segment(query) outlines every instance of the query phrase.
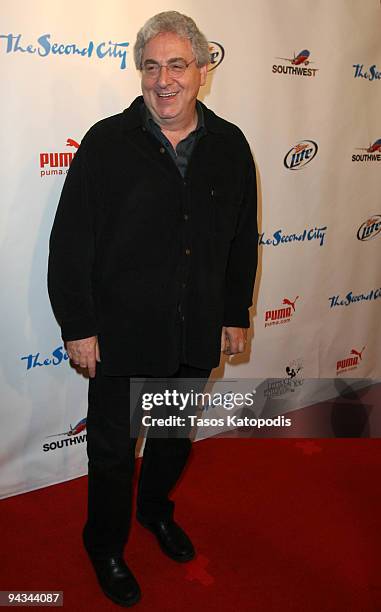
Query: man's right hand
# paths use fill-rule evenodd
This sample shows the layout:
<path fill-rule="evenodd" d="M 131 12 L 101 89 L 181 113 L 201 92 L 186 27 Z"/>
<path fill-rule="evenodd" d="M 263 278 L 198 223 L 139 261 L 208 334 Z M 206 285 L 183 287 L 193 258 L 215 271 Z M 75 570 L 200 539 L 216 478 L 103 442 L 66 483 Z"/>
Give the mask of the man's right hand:
<path fill-rule="evenodd" d="M 88 338 L 70 341 L 66 341 L 66 350 L 69 357 L 75 365 L 88 369 L 88 373 L 91 378 L 95 377 L 96 367 L 96 361 L 100 362 L 100 356 L 97 336 L 93 336 Z"/>

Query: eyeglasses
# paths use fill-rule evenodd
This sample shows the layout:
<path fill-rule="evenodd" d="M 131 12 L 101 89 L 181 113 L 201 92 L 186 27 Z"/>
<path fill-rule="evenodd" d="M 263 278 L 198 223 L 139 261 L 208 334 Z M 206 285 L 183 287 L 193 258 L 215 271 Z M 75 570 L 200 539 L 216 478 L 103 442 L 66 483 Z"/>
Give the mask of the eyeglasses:
<path fill-rule="evenodd" d="M 156 62 L 148 60 L 144 63 L 142 67 L 142 71 L 146 76 L 154 78 L 158 77 L 160 73 L 161 68 L 163 67 L 167 68 L 170 77 L 177 77 L 183 75 L 188 66 L 197 60 L 194 57 L 190 62 L 186 62 L 185 59 L 177 59 L 171 60 L 166 64 L 162 65 Z"/>

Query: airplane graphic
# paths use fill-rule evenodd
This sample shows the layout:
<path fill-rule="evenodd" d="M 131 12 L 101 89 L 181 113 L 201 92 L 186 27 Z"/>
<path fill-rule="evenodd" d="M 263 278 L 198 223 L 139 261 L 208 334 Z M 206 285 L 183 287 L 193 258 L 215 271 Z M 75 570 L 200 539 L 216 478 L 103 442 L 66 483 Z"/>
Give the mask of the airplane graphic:
<path fill-rule="evenodd" d="M 70 427 L 69 431 L 56 434 L 48 436 L 47 437 L 68 436 L 72 436 L 78 434 L 86 428 L 86 418 L 80 420 L 73 428 L 70 423 Z"/>
<path fill-rule="evenodd" d="M 357 150 L 361 150 L 365 151 L 369 153 L 377 152 L 381 152 L 381 138 L 380 138 L 373 143 L 374 144 L 369 144 L 369 146 L 368 148 L 364 148 L 356 147 Z"/>
<path fill-rule="evenodd" d="M 278 57 L 275 59 L 279 59 L 283 60 L 288 61 L 293 65 L 300 65 L 304 64 L 306 67 L 309 63 L 313 63 L 308 59 L 310 56 L 310 51 L 306 49 L 299 52 L 298 55 L 295 55 L 295 51 L 293 58 Z"/>
<path fill-rule="evenodd" d="M 68 138 L 66 142 L 66 146 L 76 147 L 74 148 L 78 149 L 80 145 L 74 139 L 70 138 Z"/>
<path fill-rule="evenodd" d="M 365 348 L 365 345 L 360 352 L 355 349 L 353 349 L 350 351 L 350 355 L 351 354 L 358 356 L 360 359 L 361 362 L 362 358 L 362 354 Z"/>
<path fill-rule="evenodd" d="M 296 296 L 295 300 L 293 301 L 289 300 L 288 298 L 284 298 L 283 300 L 283 304 L 286 305 L 292 306 L 292 307 L 295 313 L 295 304 L 299 296 Z"/>

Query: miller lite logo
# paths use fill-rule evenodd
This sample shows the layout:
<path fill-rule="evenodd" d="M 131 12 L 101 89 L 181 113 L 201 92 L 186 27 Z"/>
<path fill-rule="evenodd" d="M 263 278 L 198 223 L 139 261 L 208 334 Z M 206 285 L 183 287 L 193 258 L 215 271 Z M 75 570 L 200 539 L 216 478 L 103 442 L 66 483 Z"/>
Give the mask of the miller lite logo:
<path fill-rule="evenodd" d="M 300 298 L 297 295 L 294 299 L 284 298 L 281 306 L 274 309 L 270 309 L 265 311 L 264 319 L 264 323 L 265 327 L 282 324 L 289 323 L 296 309 L 295 307 L 296 301 Z"/>
<path fill-rule="evenodd" d="M 41 177 L 53 175 L 59 175 L 66 174 L 77 150 L 80 146 L 78 142 L 71 138 L 67 138 L 66 143 L 66 147 L 70 147 L 70 150 L 59 152 L 46 152 L 40 153 L 39 159 L 40 175 Z"/>
<path fill-rule="evenodd" d="M 217 42 L 213 41 L 209 41 L 209 45 L 210 61 L 208 68 L 209 72 L 213 70 L 219 66 L 223 60 L 225 55 L 225 51 L 221 44 Z"/>
<path fill-rule="evenodd" d="M 309 140 L 303 140 L 298 143 L 291 148 L 287 153 L 284 159 L 284 164 L 287 169 L 292 170 L 298 170 L 306 165 L 312 161 L 315 157 L 318 151 L 318 146 L 316 142 Z"/>
<path fill-rule="evenodd" d="M 376 237 L 381 231 L 381 215 L 376 214 L 363 223 L 359 228 L 357 232 L 357 239 L 361 241 L 366 241 Z"/>
<path fill-rule="evenodd" d="M 346 372 L 356 369 L 362 360 L 362 356 L 365 348 L 365 346 L 359 351 L 356 349 L 352 348 L 350 352 L 350 356 L 343 359 L 337 361 L 336 368 L 336 374 L 339 375 Z"/>

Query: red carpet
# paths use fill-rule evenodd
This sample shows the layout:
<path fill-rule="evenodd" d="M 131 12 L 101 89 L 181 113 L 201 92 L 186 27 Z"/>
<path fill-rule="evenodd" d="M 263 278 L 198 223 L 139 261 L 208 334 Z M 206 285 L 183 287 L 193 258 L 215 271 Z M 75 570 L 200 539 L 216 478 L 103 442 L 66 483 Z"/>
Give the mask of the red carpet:
<path fill-rule="evenodd" d="M 189 531 L 198 550 L 198 557 L 189 564 L 176 564 L 161 553 L 152 535 L 134 522 L 126 558 L 142 586 L 143 600 L 133 609 L 142 611 L 185 612 L 189 610 L 280 612 L 374 612 L 381 611 L 380 517 L 381 513 L 380 477 L 381 465 L 381 440 L 299 440 L 209 439 L 195 444 L 189 467 L 174 496 L 177 503 L 176 519 Z M 63 590 L 65 610 L 121 610 L 102 595 L 81 545 L 80 535 L 86 508 L 86 477 L 8 499 L 0 503 L 1 530 L 0 590 Z"/>

